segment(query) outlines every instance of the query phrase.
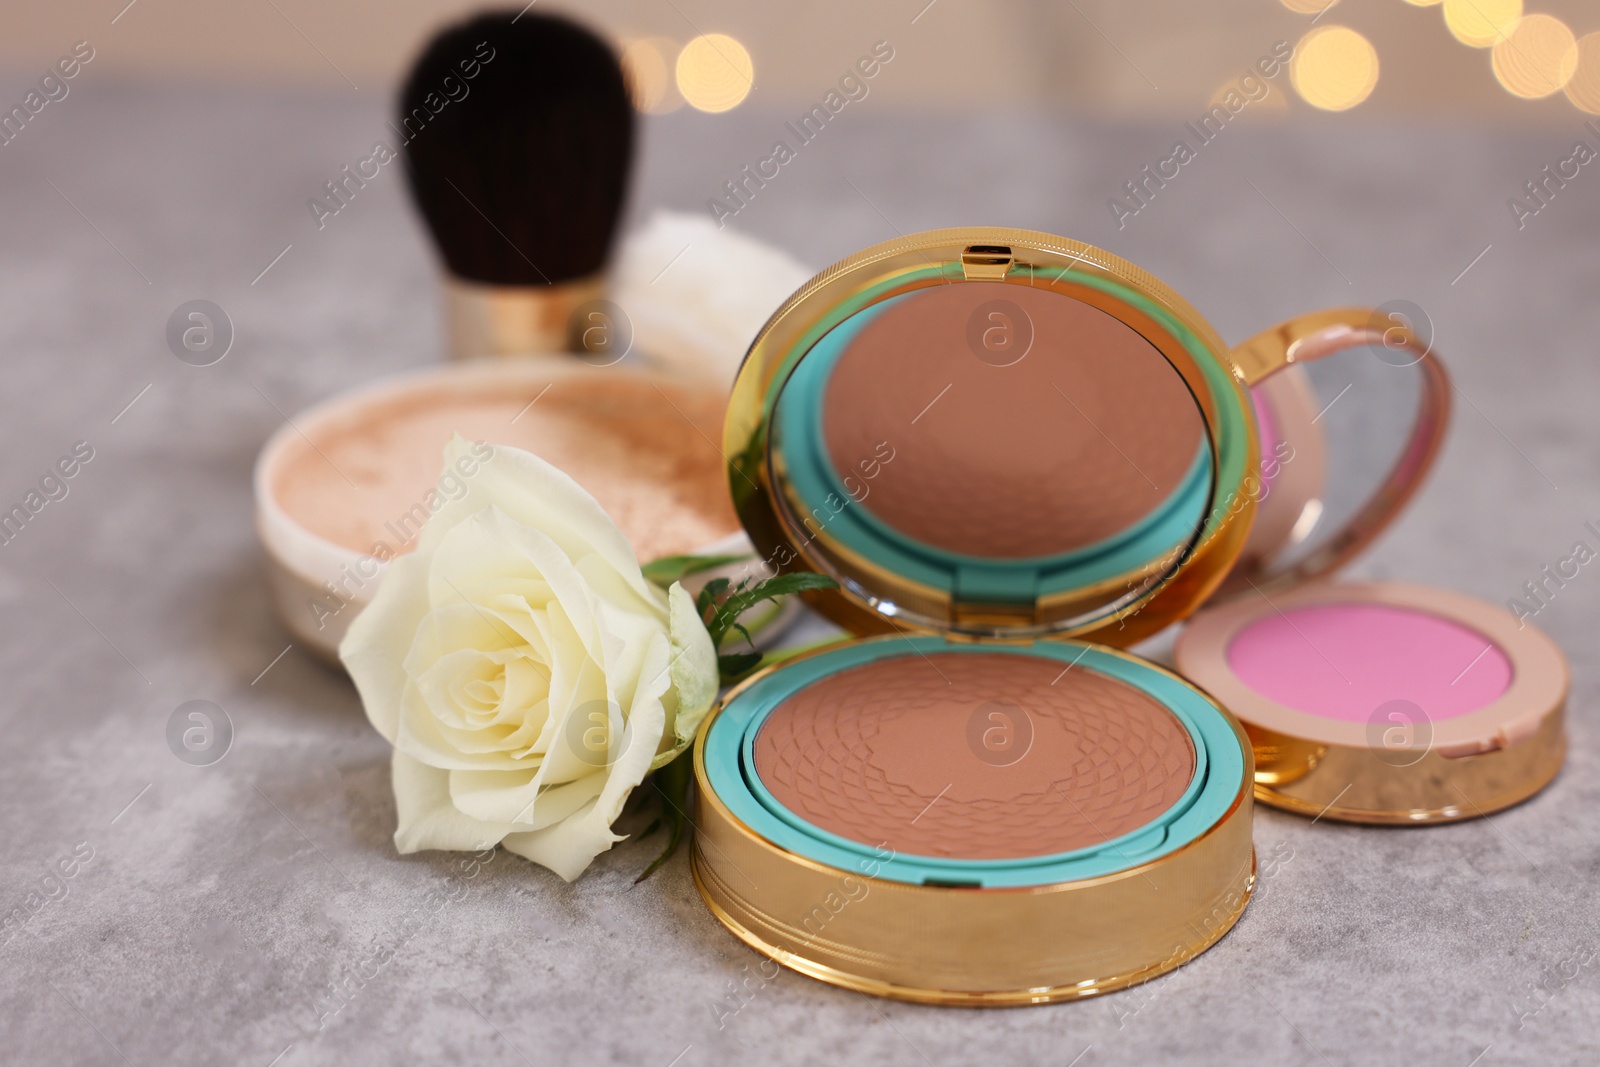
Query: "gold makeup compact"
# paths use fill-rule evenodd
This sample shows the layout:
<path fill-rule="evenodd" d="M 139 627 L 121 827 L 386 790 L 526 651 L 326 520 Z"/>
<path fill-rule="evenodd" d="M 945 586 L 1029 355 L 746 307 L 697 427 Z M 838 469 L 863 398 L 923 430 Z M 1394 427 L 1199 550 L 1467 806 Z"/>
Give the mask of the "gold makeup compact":
<path fill-rule="evenodd" d="M 1187 624 L 1174 649 L 1177 668 L 1239 716 L 1255 748 L 1257 800 L 1314 817 L 1375 824 L 1418 825 L 1478 817 L 1527 799 L 1555 778 L 1565 755 L 1564 711 L 1569 671 L 1559 647 L 1525 618 L 1457 593 L 1398 582 L 1334 582 L 1332 573 L 1363 550 L 1397 515 L 1425 476 L 1444 436 L 1452 393 L 1439 356 L 1401 313 L 1330 312 L 1290 322 L 1241 346 L 1241 362 L 1271 365 L 1283 357 L 1319 359 L 1315 366 L 1294 367 L 1302 397 L 1280 397 L 1284 474 L 1262 505 L 1266 512 L 1283 480 L 1298 486 L 1277 504 L 1281 515 L 1295 515 L 1288 535 L 1252 536 L 1253 550 L 1236 566 L 1219 595 Z M 1294 468 L 1309 453 L 1318 476 L 1294 480 Z"/>
<path fill-rule="evenodd" d="M 802 973 L 866 993 L 937 1003 L 1008 1006 L 1089 996 L 1145 980 L 1180 965 L 1221 938 L 1243 912 L 1253 886 L 1251 745 L 1235 719 L 1212 697 L 1160 666 L 1118 650 L 1189 615 L 1220 585 L 1243 550 L 1259 500 L 1259 447 L 1248 387 L 1292 362 L 1294 352 L 1251 348 L 1240 363 L 1195 310 L 1144 271 L 1098 249 L 1040 232 L 975 227 L 918 234 L 868 249 L 823 272 L 786 301 L 755 340 L 735 384 L 723 436 L 735 509 L 767 567 L 830 574 L 839 586 L 809 596 L 814 607 L 858 636 L 768 668 L 729 692 L 707 720 L 696 745 L 695 882 L 717 918 L 749 946 Z"/>

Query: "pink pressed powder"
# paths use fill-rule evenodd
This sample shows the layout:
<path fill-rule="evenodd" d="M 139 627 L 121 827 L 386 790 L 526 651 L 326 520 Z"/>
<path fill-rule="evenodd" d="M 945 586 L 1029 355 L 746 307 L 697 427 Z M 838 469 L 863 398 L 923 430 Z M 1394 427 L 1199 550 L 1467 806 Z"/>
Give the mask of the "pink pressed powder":
<path fill-rule="evenodd" d="M 621 371 L 558 375 L 545 379 L 460 383 L 408 392 L 359 406 L 309 427 L 306 436 L 292 440 L 272 474 L 271 491 L 285 512 L 308 530 L 333 544 L 384 558 L 412 549 L 440 477 L 443 448 L 455 432 L 471 440 L 525 449 L 559 467 L 593 495 L 625 534 L 641 560 L 687 553 L 726 537 L 740 528 L 728 497 L 724 460 L 715 445 L 726 403 L 720 395 Z"/>
<path fill-rule="evenodd" d="M 1489 705 L 1507 691 L 1514 675 L 1507 653 L 1478 631 L 1431 613 L 1388 604 L 1338 603 L 1291 608 L 1265 615 L 1238 632 L 1227 646 L 1226 659 L 1235 676 L 1258 694 L 1299 712 L 1347 722 L 1365 722 L 1385 702 L 1402 699 L 1418 706 L 1433 722 L 1466 715 Z"/>

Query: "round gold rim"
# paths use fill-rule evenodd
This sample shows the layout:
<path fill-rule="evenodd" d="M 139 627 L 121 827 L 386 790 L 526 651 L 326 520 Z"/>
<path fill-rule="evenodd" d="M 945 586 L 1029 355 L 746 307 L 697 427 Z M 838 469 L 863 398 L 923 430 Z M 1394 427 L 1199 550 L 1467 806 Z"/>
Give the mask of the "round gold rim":
<path fill-rule="evenodd" d="M 806 569 L 838 574 L 837 560 L 846 559 L 853 579 L 903 609 L 894 621 L 883 617 L 849 588 L 812 592 L 805 596 L 816 610 L 858 635 L 944 628 L 915 621 L 950 619 L 953 631 L 963 631 L 949 597 L 892 573 L 825 540 L 826 532 L 799 538 L 790 531 L 764 450 L 778 379 L 790 371 L 798 348 L 855 312 L 870 291 L 872 302 L 924 287 L 967 281 L 996 281 L 1056 290 L 1112 314 L 1138 332 L 1169 361 L 1191 390 L 1204 415 L 1215 471 L 1221 436 L 1217 382 L 1226 381 L 1238 406 L 1248 405 L 1239 371 L 1218 334 L 1187 302 L 1147 272 L 1093 246 L 1035 231 L 971 226 L 905 236 L 864 250 L 825 270 L 790 297 L 759 332 L 736 378 L 723 435 L 735 508 L 763 559 L 778 571 Z M 1257 468 L 1255 434 L 1247 434 L 1238 485 L 1214 479 L 1207 522 L 1174 570 L 1163 560 L 1130 577 L 1135 588 L 1160 571 L 1168 575 L 1136 598 L 1106 600 L 1110 593 L 1130 588 L 1126 574 L 1091 588 L 1040 599 L 1031 625 L 1008 622 L 973 633 L 983 636 L 1079 637 L 1121 647 L 1128 645 L 1194 611 L 1220 583 L 1243 546 L 1257 504 L 1253 494 L 1240 492 L 1244 477 Z M 1215 363 L 1210 375 L 1172 332 L 1143 311 L 1083 282 L 1086 277 L 1113 281 L 1158 306 L 1194 335 Z M 1004 264 L 980 262 L 982 250 L 1003 250 Z M 819 539 L 829 546 L 831 565 L 814 546 Z M 1039 282 L 1041 270 L 1055 270 L 1054 278 Z M 976 626 L 989 626 L 989 618 L 976 614 Z"/>
<path fill-rule="evenodd" d="M 1531 799 L 1553 783 L 1563 767 L 1567 750 L 1564 704 L 1546 716 L 1536 734 L 1506 748 L 1471 756 L 1445 757 L 1431 752 L 1413 765 L 1396 768 L 1376 760 L 1370 750 L 1338 746 L 1316 746 L 1315 758 L 1289 769 L 1270 768 L 1257 775 L 1253 796 L 1262 804 L 1298 815 L 1347 823 L 1380 826 L 1427 826 L 1466 821 L 1491 815 Z M 1300 747 L 1293 740 L 1247 726 L 1258 755 L 1265 750 L 1290 751 Z M 1420 801 L 1410 806 L 1387 805 L 1382 798 L 1409 791 Z"/>
<path fill-rule="evenodd" d="M 1241 919 L 1253 894 L 1258 867 L 1255 851 L 1251 849 L 1248 880 L 1237 905 L 1217 928 L 1192 946 L 1192 951 L 1135 971 L 1101 980 L 1012 991 L 983 991 L 965 992 L 917 987 L 867 979 L 787 951 L 759 937 L 719 904 L 705 883 L 702 866 L 706 862 L 697 844 L 691 851 L 690 864 L 694 885 L 714 917 L 731 933 L 750 948 L 797 973 L 831 985 L 872 996 L 938 1006 L 977 1008 L 1015 1008 L 1079 1000 L 1132 987 L 1176 970 L 1218 943 Z"/>

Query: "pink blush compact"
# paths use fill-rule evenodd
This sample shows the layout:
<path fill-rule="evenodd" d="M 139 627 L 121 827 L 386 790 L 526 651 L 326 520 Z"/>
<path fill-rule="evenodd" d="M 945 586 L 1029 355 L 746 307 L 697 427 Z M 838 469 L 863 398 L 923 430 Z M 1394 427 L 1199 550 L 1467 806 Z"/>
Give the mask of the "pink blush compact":
<path fill-rule="evenodd" d="M 1322 581 L 1267 593 L 1258 588 L 1196 614 L 1179 638 L 1174 653 L 1179 670 L 1239 716 L 1256 752 L 1256 798 L 1299 813 L 1357 822 L 1415 824 L 1481 816 L 1528 798 L 1554 779 L 1566 752 L 1563 723 L 1569 669 L 1558 647 L 1545 634 L 1500 608 L 1453 592 L 1398 583 L 1335 583 Z"/>
<path fill-rule="evenodd" d="M 1433 721 L 1455 718 L 1483 708 L 1501 696 L 1511 683 L 1512 667 L 1506 653 L 1481 633 L 1438 615 L 1385 604 L 1342 603 L 1307 607 L 1271 614 L 1254 622 L 1235 635 L 1226 651 L 1227 665 L 1241 681 L 1263 697 L 1305 713 L 1335 720 L 1365 722 L 1372 710 L 1392 699 L 1413 702 Z"/>

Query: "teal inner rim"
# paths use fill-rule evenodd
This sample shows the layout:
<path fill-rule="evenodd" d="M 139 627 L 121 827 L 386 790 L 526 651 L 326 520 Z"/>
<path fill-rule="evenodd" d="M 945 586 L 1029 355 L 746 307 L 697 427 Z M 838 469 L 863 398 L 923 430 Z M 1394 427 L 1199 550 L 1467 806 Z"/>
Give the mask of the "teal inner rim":
<path fill-rule="evenodd" d="M 797 855 L 839 869 L 872 872 L 872 876 L 905 883 L 997 888 L 1035 887 L 1128 871 L 1182 848 L 1212 828 L 1233 805 L 1244 779 L 1246 761 L 1238 737 L 1223 712 L 1198 690 L 1154 666 L 1098 646 L 1058 641 L 1022 645 L 956 642 L 937 636 L 892 636 L 846 643 L 776 669 L 737 693 L 720 712 L 705 734 L 704 762 L 710 786 L 733 814 L 760 836 Z M 1146 826 L 1097 845 L 1064 853 L 1002 860 L 965 860 L 897 854 L 833 834 L 802 819 L 775 800 L 756 775 L 753 752 L 756 733 L 776 707 L 809 684 L 842 670 L 884 658 L 949 653 L 996 653 L 1041 657 L 1095 671 L 1140 689 L 1164 705 L 1187 729 L 1195 750 L 1195 774 L 1186 791 L 1174 805 Z"/>
<path fill-rule="evenodd" d="M 1196 454 L 1181 484 L 1143 518 L 1100 542 L 1049 556 L 1026 558 L 986 558 L 950 551 L 908 536 L 876 516 L 867 504 L 855 504 L 853 494 L 826 447 L 823 424 L 825 388 L 837 364 L 862 330 L 887 309 L 926 290 L 897 295 L 861 310 L 821 337 L 795 368 L 778 399 L 772 433 L 773 447 L 781 456 L 789 492 L 807 517 L 815 517 L 849 550 L 899 575 L 966 601 L 1032 604 L 1038 597 L 1080 588 L 1139 570 L 1164 557 L 1177 558 L 1201 528 L 1212 487 L 1210 445 L 1204 438 L 1196 445 Z"/>

